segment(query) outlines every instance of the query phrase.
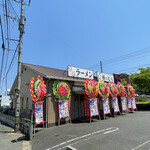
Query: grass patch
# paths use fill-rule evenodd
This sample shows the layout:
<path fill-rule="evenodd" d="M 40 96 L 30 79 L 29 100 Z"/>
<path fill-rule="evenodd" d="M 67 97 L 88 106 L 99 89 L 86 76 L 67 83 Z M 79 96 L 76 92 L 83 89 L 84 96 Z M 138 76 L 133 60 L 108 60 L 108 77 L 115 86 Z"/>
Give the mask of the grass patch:
<path fill-rule="evenodd" d="M 139 104 L 150 104 L 150 102 L 136 102 L 137 106 Z"/>

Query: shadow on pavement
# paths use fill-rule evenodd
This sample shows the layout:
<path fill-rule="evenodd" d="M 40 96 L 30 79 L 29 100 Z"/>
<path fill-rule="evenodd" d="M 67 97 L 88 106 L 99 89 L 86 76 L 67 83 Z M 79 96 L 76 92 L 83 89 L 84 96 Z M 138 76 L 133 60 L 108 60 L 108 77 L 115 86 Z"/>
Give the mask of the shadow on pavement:
<path fill-rule="evenodd" d="M 13 140 L 10 142 L 14 143 L 24 141 L 28 141 L 28 140 L 26 136 L 22 136 L 22 137 L 17 138 L 19 139 Z"/>
<path fill-rule="evenodd" d="M 14 133 L 14 131 L 0 131 L 0 134 L 10 133 Z"/>

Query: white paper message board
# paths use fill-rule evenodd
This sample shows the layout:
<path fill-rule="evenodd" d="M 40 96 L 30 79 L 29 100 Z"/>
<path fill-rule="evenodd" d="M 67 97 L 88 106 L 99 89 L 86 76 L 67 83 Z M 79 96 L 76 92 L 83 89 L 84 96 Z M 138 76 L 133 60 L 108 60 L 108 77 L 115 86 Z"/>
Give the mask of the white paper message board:
<path fill-rule="evenodd" d="M 44 123 L 43 116 L 43 102 L 39 102 L 41 103 L 35 103 L 34 108 L 35 122 L 36 125 L 43 123 Z"/>
<path fill-rule="evenodd" d="M 114 113 L 119 112 L 120 112 L 118 102 L 118 98 L 117 97 L 113 97 L 112 102 L 113 100 L 114 112 Z"/>
<path fill-rule="evenodd" d="M 69 100 L 58 100 L 58 106 L 59 116 L 59 120 L 61 120 L 63 118 L 70 118 L 69 107 Z"/>
<path fill-rule="evenodd" d="M 98 99 L 96 98 L 88 100 L 90 101 L 90 115 L 91 117 L 95 116 L 99 116 L 98 103 Z"/>
<path fill-rule="evenodd" d="M 108 98 L 102 98 L 103 111 L 104 115 L 109 114 L 110 114 L 110 111 L 109 102 Z"/>
<path fill-rule="evenodd" d="M 122 111 L 127 111 L 126 98 L 127 97 L 121 97 L 121 99 Z"/>
<path fill-rule="evenodd" d="M 133 97 L 131 98 L 132 106 L 132 107 L 134 110 L 137 109 L 136 104 L 135 97 Z"/>

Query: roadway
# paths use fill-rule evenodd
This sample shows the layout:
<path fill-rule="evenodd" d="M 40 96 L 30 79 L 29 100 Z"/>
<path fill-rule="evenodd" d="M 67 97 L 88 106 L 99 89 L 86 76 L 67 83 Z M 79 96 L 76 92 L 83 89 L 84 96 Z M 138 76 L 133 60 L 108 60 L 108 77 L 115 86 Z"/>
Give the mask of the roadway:
<path fill-rule="evenodd" d="M 33 138 L 32 145 L 32 149 L 35 150 L 65 150 L 67 146 L 70 146 L 76 149 L 81 150 L 150 150 L 150 111 L 143 112 L 141 111 L 142 112 L 127 113 L 126 115 L 120 116 L 119 115 L 114 118 L 109 118 L 105 120 L 98 120 L 94 119 L 92 123 L 75 123 L 52 127 L 48 128 L 36 133 L 35 137 Z"/>

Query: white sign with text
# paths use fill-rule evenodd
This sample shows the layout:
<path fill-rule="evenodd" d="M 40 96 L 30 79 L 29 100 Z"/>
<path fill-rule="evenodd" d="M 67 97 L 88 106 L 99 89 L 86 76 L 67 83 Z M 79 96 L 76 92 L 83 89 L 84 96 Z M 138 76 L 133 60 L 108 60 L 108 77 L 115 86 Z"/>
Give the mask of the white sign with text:
<path fill-rule="evenodd" d="M 126 111 L 127 110 L 126 99 L 125 97 L 121 97 L 121 99 L 122 111 Z"/>
<path fill-rule="evenodd" d="M 103 73 L 99 72 L 97 72 L 97 80 L 99 80 L 109 82 L 114 82 L 114 76 L 110 74 Z"/>
<path fill-rule="evenodd" d="M 119 108 L 118 99 L 117 97 L 113 97 L 112 101 L 113 100 L 114 113 L 120 112 Z"/>
<path fill-rule="evenodd" d="M 68 66 L 68 76 L 82 78 L 88 78 L 93 79 L 93 71 L 84 69 L 71 66 Z"/>
<path fill-rule="evenodd" d="M 135 109 L 137 109 L 135 99 L 135 97 L 132 97 L 131 100 L 132 104 L 132 108 Z"/>

